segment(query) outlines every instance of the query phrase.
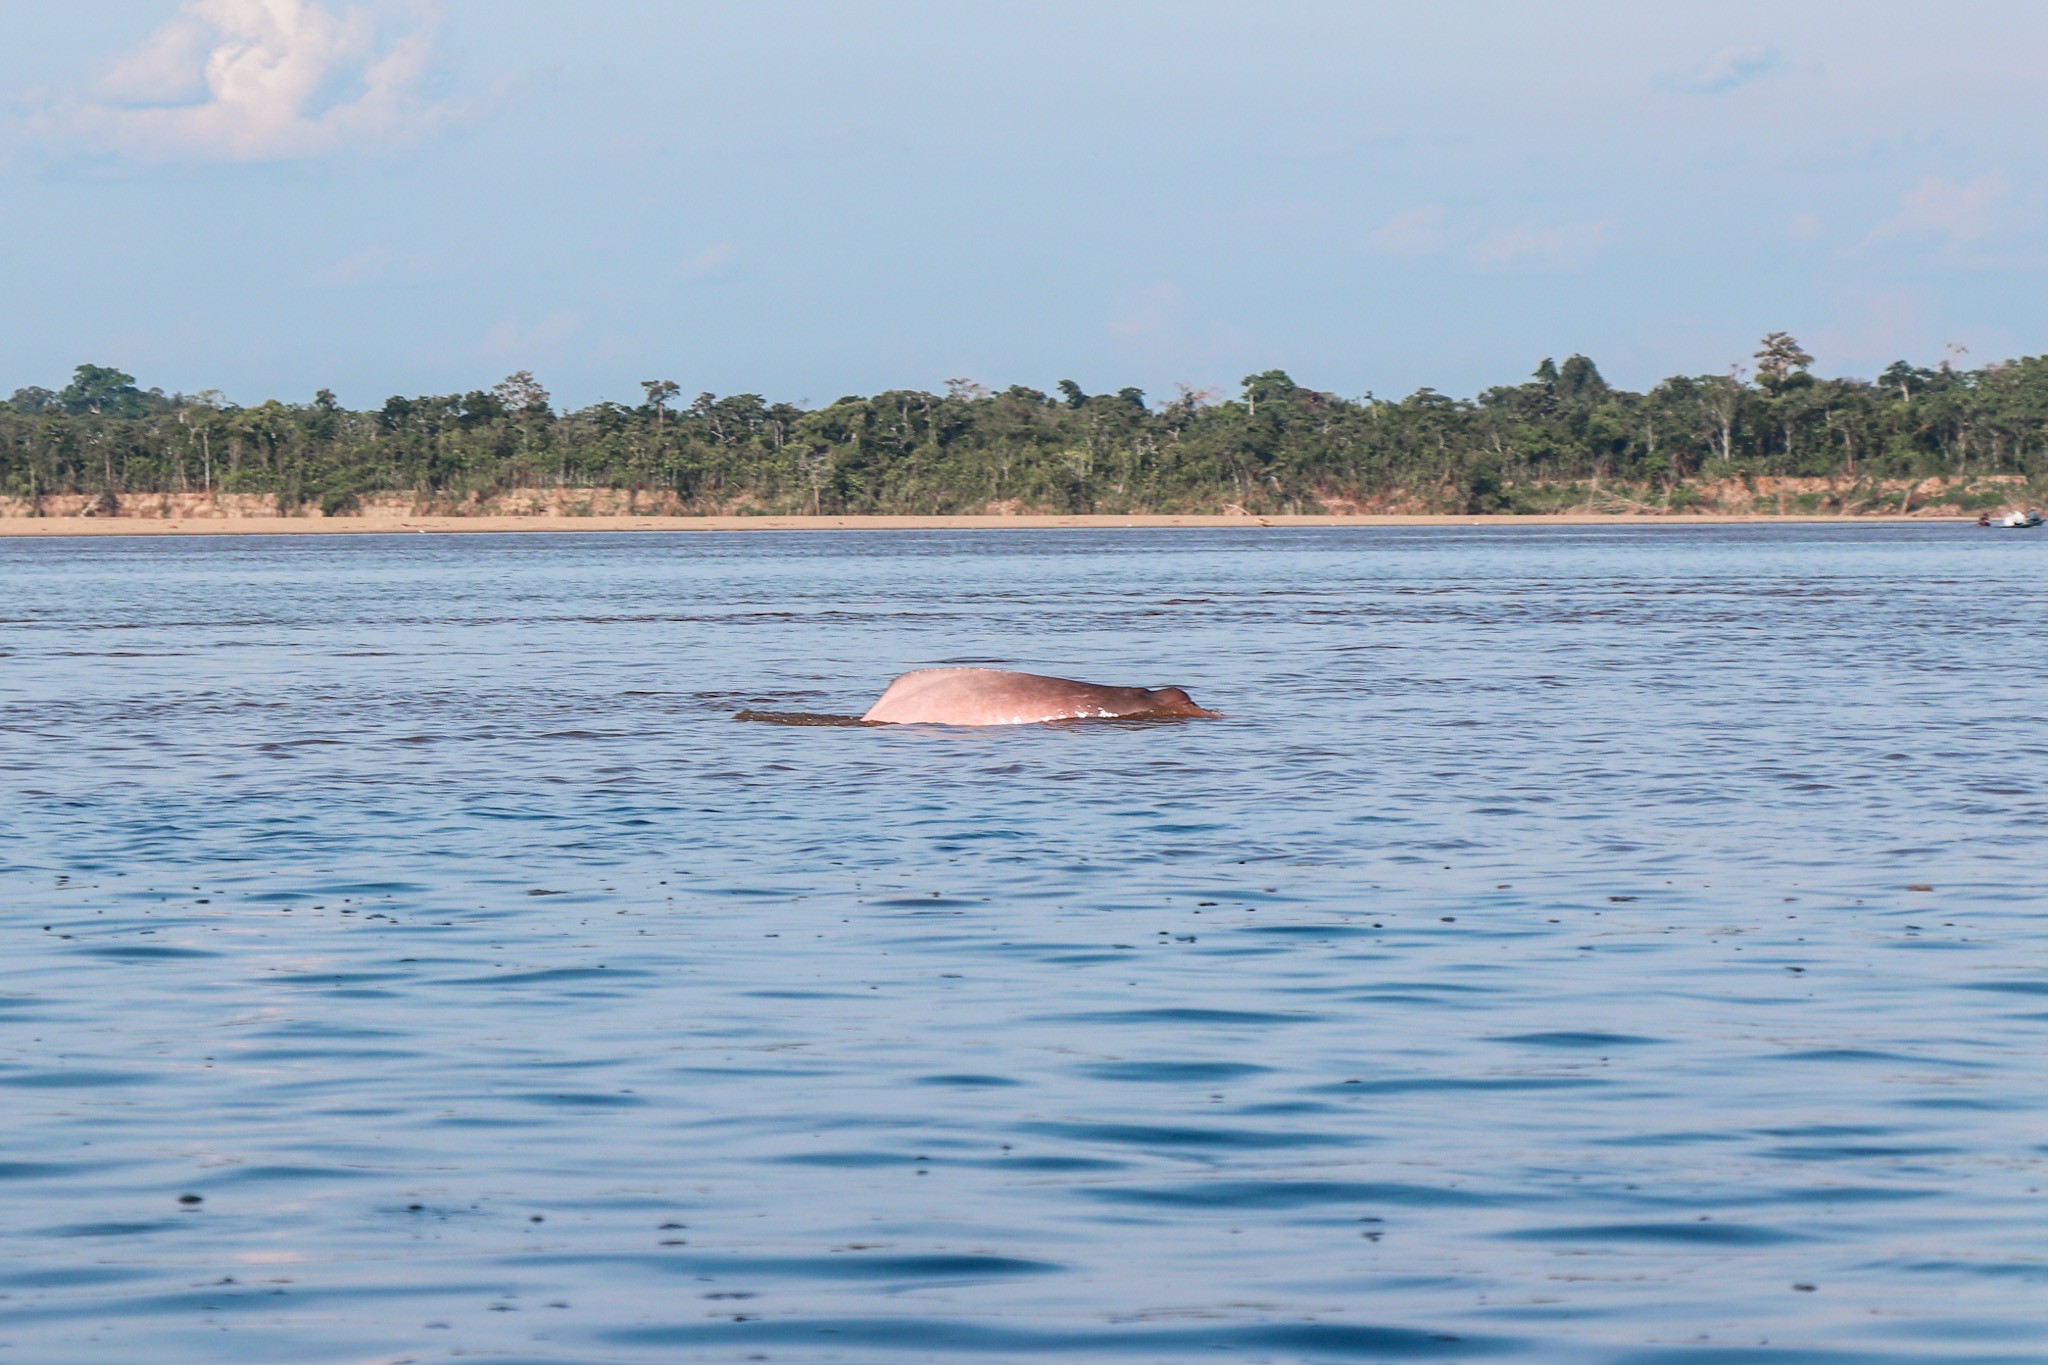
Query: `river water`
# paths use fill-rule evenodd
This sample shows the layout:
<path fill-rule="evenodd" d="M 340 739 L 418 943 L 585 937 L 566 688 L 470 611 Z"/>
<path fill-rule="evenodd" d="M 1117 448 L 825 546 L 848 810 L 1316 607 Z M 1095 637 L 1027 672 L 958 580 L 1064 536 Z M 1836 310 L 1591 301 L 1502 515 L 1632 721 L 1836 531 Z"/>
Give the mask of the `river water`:
<path fill-rule="evenodd" d="M 2048 1357 L 2048 924 L 2043 897 L 2044 543 L 1953 526 L 1575 528 L 0 540 L 0 1362 L 1192 1361 L 2037 1362 Z M 980 661 L 1119 683 L 1182 685 L 1227 719 L 962 731 L 737 723 L 737 711 L 858 713 L 903 669 Z"/>

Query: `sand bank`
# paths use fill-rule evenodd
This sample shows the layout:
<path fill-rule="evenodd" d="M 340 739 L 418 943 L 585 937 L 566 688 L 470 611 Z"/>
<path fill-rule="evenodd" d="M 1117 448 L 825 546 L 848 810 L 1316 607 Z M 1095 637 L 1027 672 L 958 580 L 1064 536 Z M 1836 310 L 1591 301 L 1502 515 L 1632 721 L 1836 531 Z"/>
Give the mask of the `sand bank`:
<path fill-rule="evenodd" d="M 789 531 L 1127 529 L 1187 528 L 1236 529 L 1304 527 L 1618 525 L 1654 527 L 1783 523 L 1963 523 L 1974 519 L 1956 516 L 1732 515 L 1696 514 L 1660 515 L 1575 513 L 1550 515 L 1044 515 L 984 516 L 410 516 L 155 518 L 131 517 L 0 517 L 0 536 L 249 535 L 322 535 L 562 532 Z"/>

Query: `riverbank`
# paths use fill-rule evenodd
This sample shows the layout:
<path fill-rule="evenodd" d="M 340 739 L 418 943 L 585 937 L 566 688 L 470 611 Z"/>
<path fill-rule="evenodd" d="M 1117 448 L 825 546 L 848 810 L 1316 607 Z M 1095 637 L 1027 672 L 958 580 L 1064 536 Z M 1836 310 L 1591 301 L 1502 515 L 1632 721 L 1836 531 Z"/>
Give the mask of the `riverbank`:
<path fill-rule="evenodd" d="M 1675 526 L 1803 523 L 1968 522 L 1954 514 L 1894 516 L 1731 514 L 1656 515 L 1572 513 L 1544 515 L 1385 515 L 1363 514 L 1187 515 L 717 516 L 252 516 L 204 518 L 82 517 L 0 517 L 0 536 L 317 535 L 572 532 L 982 530 L 1349 527 L 1590 525 Z"/>

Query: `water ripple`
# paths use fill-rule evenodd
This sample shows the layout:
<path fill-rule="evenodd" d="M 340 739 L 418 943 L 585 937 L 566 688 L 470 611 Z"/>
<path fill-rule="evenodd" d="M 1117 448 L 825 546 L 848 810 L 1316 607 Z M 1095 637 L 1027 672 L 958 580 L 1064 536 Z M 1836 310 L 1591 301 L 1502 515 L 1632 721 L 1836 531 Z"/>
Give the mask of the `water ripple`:
<path fill-rule="evenodd" d="M 2048 610 L 2040 542 L 1930 525 L 1149 532 L 0 540 L 0 763 L 19 799 L 0 804 L 1 1354 L 26 1361 L 712 1360 L 1521 1360 L 1576 1365 L 2032 1362 L 2047 1358 L 2048 928 L 2028 878 L 2048 820 L 2048 686 L 2021 639 Z M 962 661 L 1191 688 L 1223 721 L 931 733 L 847 724 L 899 670 Z"/>

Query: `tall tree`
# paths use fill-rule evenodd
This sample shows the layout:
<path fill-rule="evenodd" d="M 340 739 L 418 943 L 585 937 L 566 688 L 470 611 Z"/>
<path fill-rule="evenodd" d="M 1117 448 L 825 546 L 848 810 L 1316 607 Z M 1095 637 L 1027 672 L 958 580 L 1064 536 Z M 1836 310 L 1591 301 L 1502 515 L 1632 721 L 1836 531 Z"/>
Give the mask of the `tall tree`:
<path fill-rule="evenodd" d="M 666 404 L 680 394 L 680 386 L 673 380 L 654 380 L 642 381 L 641 385 L 646 392 L 647 402 L 655 411 L 657 430 L 664 425 Z"/>
<path fill-rule="evenodd" d="M 1773 331 L 1764 336 L 1754 357 L 1759 385 L 1774 394 L 1787 386 L 1795 375 L 1804 375 L 1813 362 L 1813 356 L 1805 351 L 1795 338 L 1782 331 Z"/>
<path fill-rule="evenodd" d="M 57 403 L 73 414 L 91 413 L 117 417 L 137 417 L 147 410 L 144 396 L 135 385 L 135 377 L 113 368 L 89 364 L 82 364 L 76 367 L 71 383 L 57 395 Z"/>
<path fill-rule="evenodd" d="M 549 411 L 550 395 L 529 370 L 520 370 L 500 381 L 493 388 L 492 392 L 509 412 L 517 416 L 526 417 L 544 415 Z M 668 397 L 673 397 L 678 390 L 670 384 Z"/>

